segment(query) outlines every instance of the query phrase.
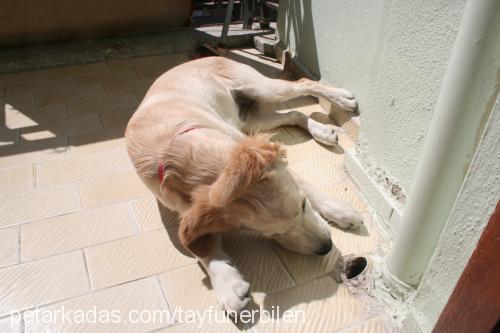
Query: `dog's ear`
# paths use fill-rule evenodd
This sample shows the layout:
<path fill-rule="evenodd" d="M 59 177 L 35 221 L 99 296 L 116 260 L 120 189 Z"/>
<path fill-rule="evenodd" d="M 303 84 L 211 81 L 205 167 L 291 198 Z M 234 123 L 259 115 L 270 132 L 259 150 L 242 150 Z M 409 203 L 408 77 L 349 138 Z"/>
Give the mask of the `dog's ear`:
<path fill-rule="evenodd" d="M 192 252 L 199 257 L 204 257 L 210 253 L 215 245 L 215 238 L 214 234 L 226 231 L 236 227 L 237 219 L 232 219 L 226 206 L 221 205 L 210 202 L 209 196 L 210 186 L 204 186 L 196 190 L 193 196 L 193 203 L 190 209 L 185 212 L 181 217 L 179 232 L 179 237 L 182 244 Z"/>
<path fill-rule="evenodd" d="M 239 216 L 231 216 L 230 204 L 240 195 L 255 181 L 259 179 L 264 175 L 265 171 L 280 155 L 280 146 L 269 141 L 269 136 L 260 134 L 248 137 L 237 145 L 232 151 L 222 173 L 212 185 L 200 187 L 191 194 L 192 203 L 191 208 L 182 215 L 179 231 L 179 236 L 181 243 L 199 257 L 203 257 L 209 254 L 215 245 L 215 238 L 214 234 L 236 228 L 239 222 Z"/>
<path fill-rule="evenodd" d="M 222 173 L 219 177 L 210 187 L 209 197 L 211 202 L 222 204 L 230 202 L 234 200 L 240 195 L 255 181 L 262 177 L 267 167 L 274 163 L 280 154 L 280 145 L 269 141 L 269 135 L 263 134 L 256 135 L 247 137 L 232 150 L 227 163 Z"/>

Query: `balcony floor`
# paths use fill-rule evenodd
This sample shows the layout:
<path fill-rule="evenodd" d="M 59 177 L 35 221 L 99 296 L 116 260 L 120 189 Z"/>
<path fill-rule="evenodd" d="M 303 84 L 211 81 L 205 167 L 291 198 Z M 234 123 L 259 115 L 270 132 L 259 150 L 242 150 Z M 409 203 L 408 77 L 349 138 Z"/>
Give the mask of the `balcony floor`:
<path fill-rule="evenodd" d="M 168 333 L 194 331 L 197 325 L 159 322 L 109 324 L 48 323 L 34 322 L 27 319 L 37 307 L 42 310 L 55 310 L 63 306 L 66 310 L 117 309 L 124 313 L 133 310 L 206 309 L 217 304 L 208 279 L 193 258 L 177 250 L 174 227 L 165 228 L 163 224 L 175 225 L 176 215 L 159 206 L 137 177 L 125 151 L 123 132 L 128 120 L 155 77 L 175 65 L 189 60 L 186 54 L 166 55 L 106 61 L 98 63 L 0 75 L 0 100 L 4 114 L 0 130 L 0 288 L 0 332 L 52 332 L 89 331 L 144 332 L 159 331 Z M 297 324 L 258 322 L 255 326 L 241 328 L 249 332 L 388 332 L 392 330 L 385 322 L 383 313 L 370 310 L 361 299 L 351 294 L 345 285 L 336 281 L 333 273 L 338 257 L 350 254 L 360 255 L 376 252 L 381 239 L 366 203 L 343 168 L 343 149 L 353 148 L 354 144 L 346 133 L 339 133 L 340 147 L 333 149 L 319 145 L 298 128 L 280 128 L 273 137 L 286 145 L 290 167 L 331 197 L 346 200 L 363 213 L 366 225 L 358 231 L 348 232 L 332 227 L 332 237 L 337 250 L 324 257 L 305 256 L 289 252 L 269 241 L 249 232 L 230 233 L 224 236 L 223 245 L 251 284 L 254 307 L 303 310 L 305 321 Z M 280 110 L 295 109 L 325 121 L 330 120 L 313 98 L 301 98 L 276 106 Z M 236 332 L 242 327 L 227 323 L 203 326 L 203 332 Z M 24 313 L 25 319 L 10 328 L 10 312 Z M 233 52 L 233 57 L 258 59 L 250 49 Z M 274 76 L 280 65 L 254 64 Z"/>

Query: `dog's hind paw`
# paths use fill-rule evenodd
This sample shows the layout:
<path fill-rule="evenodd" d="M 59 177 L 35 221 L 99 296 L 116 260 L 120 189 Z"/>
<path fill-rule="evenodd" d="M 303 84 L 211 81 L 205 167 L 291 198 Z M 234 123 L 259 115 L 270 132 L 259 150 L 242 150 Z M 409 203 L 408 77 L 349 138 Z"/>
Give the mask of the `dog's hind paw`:
<path fill-rule="evenodd" d="M 354 112 L 357 110 L 357 102 L 352 92 L 342 88 L 336 88 L 330 87 L 327 92 L 326 95 L 329 100 L 334 103 L 339 107 L 347 111 Z"/>

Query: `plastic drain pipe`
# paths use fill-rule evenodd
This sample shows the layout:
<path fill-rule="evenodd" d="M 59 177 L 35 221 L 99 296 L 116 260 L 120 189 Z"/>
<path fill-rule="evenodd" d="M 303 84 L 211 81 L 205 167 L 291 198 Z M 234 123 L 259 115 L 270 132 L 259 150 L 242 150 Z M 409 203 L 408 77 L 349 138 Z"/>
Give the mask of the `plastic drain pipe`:
<path fill-rule="evenodd" d="M 485 42 L 485 38 L 498 6 L 495 0 L 467 0 L 463 16 L 453 47 L 422 154 L 419 161 L 411 190 L 394 243 L 386 260 L 384 271 L 384 279 L 394 289 L 404 289 L 417 287 L 435 249 L 437 243 L 465 176 L 464 165 L 466 171 L 474 151 L 473 143 L 467 143 L 466 148 L 460 140 L 462 125 L 470 92 L 479 88 L 472 86 L 473 79 L 480 62 L 481 55 Z M 476 132 L 481 130 L 481 120 L 486 111 L 471 109 L 474 114 L 466 113 L 468 125 L 467 130 Z"/>

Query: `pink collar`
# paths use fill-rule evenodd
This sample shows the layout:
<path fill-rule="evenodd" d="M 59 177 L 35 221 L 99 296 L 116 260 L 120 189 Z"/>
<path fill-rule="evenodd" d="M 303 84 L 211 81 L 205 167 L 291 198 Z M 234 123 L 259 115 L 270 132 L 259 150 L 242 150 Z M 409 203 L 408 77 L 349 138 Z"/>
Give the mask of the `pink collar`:
<path fill-rule="evenodd" d="M 164 166 L 163 162 L 160 162 L 158 166 L 158 176 L 161 184 L 163 182 L 164 178 Z M 172 140 L 172 141 L 178 136 L 184 134 L 193 130 L 198 129 L 195 127 L 191 127 L 184 130 L 180 132 L 181 133 L 176 134 Z"/>

